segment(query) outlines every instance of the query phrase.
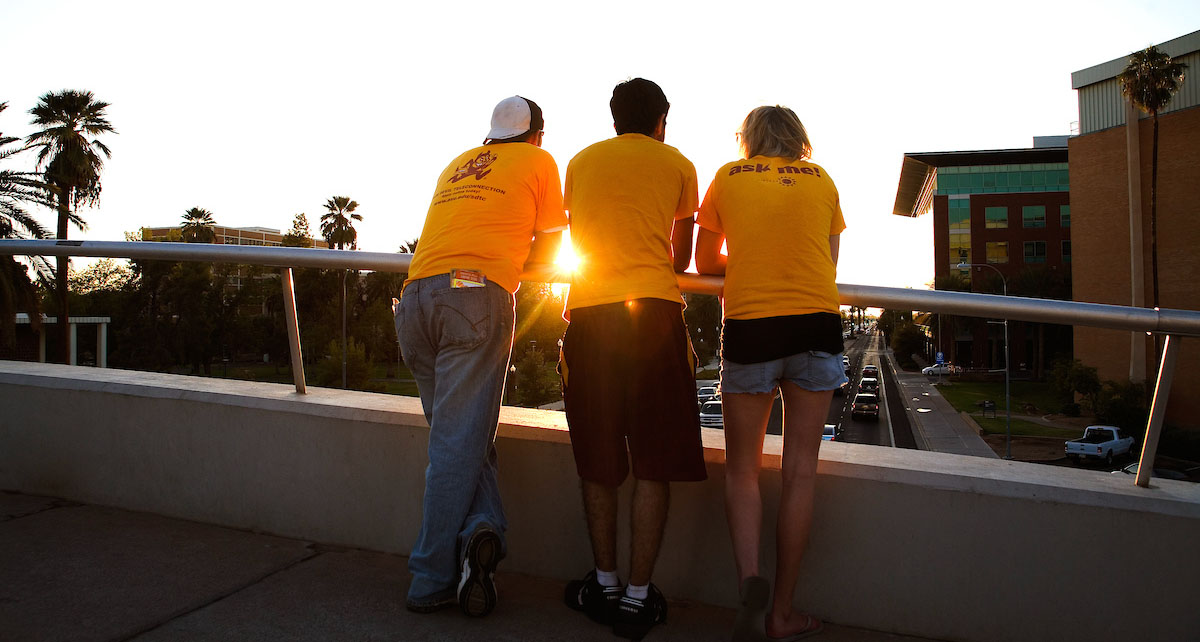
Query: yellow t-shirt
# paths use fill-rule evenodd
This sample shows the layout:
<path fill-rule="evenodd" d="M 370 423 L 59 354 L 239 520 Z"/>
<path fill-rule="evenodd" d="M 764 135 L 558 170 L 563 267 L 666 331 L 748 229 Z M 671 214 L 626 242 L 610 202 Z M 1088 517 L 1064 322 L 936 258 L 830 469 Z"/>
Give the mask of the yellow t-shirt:
<path fill-rule="evenodd" d="M 528 256 L 534 233 L 552 231 L 566 227 L 558 169 L 551 155 L 535 145 L 521 142 L 487 145 L 469 150 L 455 159 L 440 175 L 406 282 L 459 269 L 476 270 L 511 293 L 519 287 L 519 274 Z"/>
<path fill-rule="evenodd" d="M 571 241 L 581 262 L 573 277 L 566 306 L 567 310 L 641 298 L 659 298 L 678 302 L 682 300 L 672 262 L 671 233 L 674 220 L 693 216 L 699 201 L 695 166 L 676 149 L 642 134 L 625 134 L 589 146 L 574 157 L 567 167 L 564 202 L 569 211 Z"/>
<path fill-rule="evenodd" d="M 808 162 L 758 156 L 750 159 L 728 163 L 718 171 L 705 196 L 698 218 L 701 227 L 726 237 L 728 257 L 724 291 L 725 319 L 754 319 L 777 316 L 839 311 L 839 297 L 836 285 L 836 269 L 830 253 L 829 237 L 840 234 L 846 227 L 840 207 L 837 189 L 823 168 Z"/>

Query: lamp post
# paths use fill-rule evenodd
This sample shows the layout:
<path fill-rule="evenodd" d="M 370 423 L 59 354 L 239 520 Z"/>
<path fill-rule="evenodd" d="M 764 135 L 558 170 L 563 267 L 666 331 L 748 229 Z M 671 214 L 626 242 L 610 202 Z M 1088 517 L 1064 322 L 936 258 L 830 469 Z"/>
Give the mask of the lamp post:
<path fill-rule="evenodd" d="M 1008 321 L 1006 317 L 1003 321 L 1004 331 L 1004 361 L 1006 416 L 1006 450 L 1004 459 L 1011 460 L 1011 423 L 1010 390 L 1009 346 L 1008 331 Z M 1002 281 L 1003 294 L 1007 297 L 1007 281 L 1002 272 L 994 266 L 989 264 L 978 264 L 961 262 L 956 266 L 959 268 L 986 267 L 995 271 Z"/>

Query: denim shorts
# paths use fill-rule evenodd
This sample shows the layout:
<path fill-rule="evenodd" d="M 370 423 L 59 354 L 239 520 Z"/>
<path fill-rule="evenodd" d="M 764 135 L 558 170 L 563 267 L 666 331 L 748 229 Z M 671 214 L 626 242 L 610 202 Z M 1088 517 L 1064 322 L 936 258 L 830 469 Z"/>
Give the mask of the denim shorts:
<path fill-rule="evenodd" d="M 772 393 L 782 380 L 786 380 L 808 391 L 825 391 L 834 390 L 847 383 L 841 353 L 835 354 L 819 351 L 808 351 L 775 360 L 750 364 L 741 364 L 722 359 L 720 376 L 722 394 L 748 393 L 753 394 Z"/>

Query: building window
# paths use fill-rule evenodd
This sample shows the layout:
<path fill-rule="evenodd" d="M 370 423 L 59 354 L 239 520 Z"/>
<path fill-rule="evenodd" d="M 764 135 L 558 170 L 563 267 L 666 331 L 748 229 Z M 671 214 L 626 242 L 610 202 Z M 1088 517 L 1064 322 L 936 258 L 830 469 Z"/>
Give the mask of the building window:
<path fill-rule="evenodd" d="M 1000 229 L 1008 227 L 1008 207 L 985 207 L 985 213 L 986 229 Z"/>
<path fill-rule="evenodd" d="M 956 266 L 960 263 L 970 263 L 970 236 L 965 234 L 951 234 L 949 240 L 949 262 L 952 267 Z"/>
<path fill-rule="evenodd" d="M 1062 256 L 1062 260 L 1064 263 L 1071 262 L 1071 240 L 1061 240 Z"/>
<path fill-rule="evenodd" d="M 1045 206 L 1023 206 L 1022 210 L 1023 228 L 1045 228 Z"/>
<path fill-rule="evenodd" d="M 1008 252 L 1008 242 L 1004 241 L 998 242 L 986 242 L 985 246 L 987 263 L 1008 263 L 1009 259 Z"/>
<path fill-rule="evenodd" d="M 1059 207 L 1060 222 L 1060 226 L 1064 228 L 1070 228 L 1070 205 L 1063 205 Z"/>
<path fill-rule="evenodd" d="M 1043 241 L 1028 241 L 1024 243 L 1024 263 L 1044 263 L 1046 260 L 1046 243 Z"/>

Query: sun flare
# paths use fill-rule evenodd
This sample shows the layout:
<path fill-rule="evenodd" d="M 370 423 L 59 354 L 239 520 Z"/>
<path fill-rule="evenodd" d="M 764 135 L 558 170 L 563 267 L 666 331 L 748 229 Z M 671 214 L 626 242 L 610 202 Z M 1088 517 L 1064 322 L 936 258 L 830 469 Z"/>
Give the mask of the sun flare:
<path fill-rule="evenodd" d="M 578 269 L 582 262 L 581 258 L 575 253 L 573 245 L 570 241 L 568 230 L 564 235 L 557 255 L 554 262 L 557 269 L 558 278 L 569 279 L 572 274 Z M 561 297 L 568 289 L 569 285 L 565 283 L 555 283 L 551 286 L 554 294 Z"/>

